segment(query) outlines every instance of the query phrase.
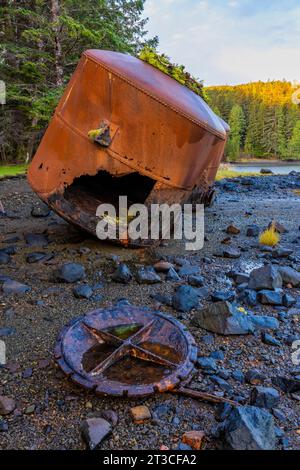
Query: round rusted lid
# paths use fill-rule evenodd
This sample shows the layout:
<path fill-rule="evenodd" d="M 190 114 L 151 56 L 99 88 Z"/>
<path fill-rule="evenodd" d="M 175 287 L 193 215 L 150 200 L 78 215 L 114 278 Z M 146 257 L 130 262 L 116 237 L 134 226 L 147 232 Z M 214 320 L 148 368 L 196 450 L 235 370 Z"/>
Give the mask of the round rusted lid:
<path fill-rule="evenodd" d="M 163 392 L 175 388 L 180 382 L 185 381 L 193 370 L 197 357 L 197 349 L 194 339 L 184 326 L 172 317 L 163 313 L 143 308 L 126 305 L 120 305 L 107 309 L 101 309 L 75 319 L 63 329 L 58 339 L 55 351 L 55 359 L 64 372 L 76 383 L 101 395 L 124 396 L 132 397 L 149 395 L 156 392 Z"/>

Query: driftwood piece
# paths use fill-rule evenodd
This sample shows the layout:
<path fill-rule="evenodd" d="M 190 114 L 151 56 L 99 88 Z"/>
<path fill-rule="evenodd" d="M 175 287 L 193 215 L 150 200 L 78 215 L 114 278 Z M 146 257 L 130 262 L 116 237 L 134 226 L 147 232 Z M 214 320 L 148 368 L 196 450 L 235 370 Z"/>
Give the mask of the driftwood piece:
<path fill-rule="evenodd" d="M 236 402 L 232 400 L 216 396 L 216 395 L 211 394 L 204 392 L 199 391 L 184 387 L 180 387 L 172 390 L 170 390 L 170 392 L 186 396 L 204 401 L 210 402 L 218 404 L 221 403 L 225 403 L 229 404 L 233 406 L 237 406 L 240 405 Z"/>

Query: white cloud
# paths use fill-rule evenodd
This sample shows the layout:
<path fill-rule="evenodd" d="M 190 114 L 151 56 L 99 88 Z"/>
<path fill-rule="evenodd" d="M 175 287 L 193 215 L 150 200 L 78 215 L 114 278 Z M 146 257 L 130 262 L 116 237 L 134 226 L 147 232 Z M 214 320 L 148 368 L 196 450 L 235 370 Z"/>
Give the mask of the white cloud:
<path fill-rule="evenodd" d="M 219 69 L 222 75 L 227 78 L 226 83 L 237 83 L 260 80 L 265 81 L 269 79 L 287 79 L 291 81 L 296 80 L 300 75 L 300 63 L 297 58 L 300 49 L 291 47 L 287 48 L 283 47 L 279 48 L 268 48 L 268 51 L 249 48 L 243 48 L 236 46 L 225 52 L 218 55 L 218 62 L 214 67 Z"/>
<path fill-rule="evenodd" d="M 204 79 L 206 84 L 236 83 L 248 81 L 286 78 L 291 80 L 300 78 L 300 63 L 299 59 L 300 37 L 300 8 L 294 0 L 273 1 L 273 7 L 262 8 L 262 3 L 248 0 L 222 0 L 208 1 L 186 0 L 146 0 L 146 15 L 150 17 L 149 30 L 151 35 L 157 34 L 160 38 L 160 50 L 170 55 L 175 62 L 185 64 L 190 71 L 199 78 Z"/>

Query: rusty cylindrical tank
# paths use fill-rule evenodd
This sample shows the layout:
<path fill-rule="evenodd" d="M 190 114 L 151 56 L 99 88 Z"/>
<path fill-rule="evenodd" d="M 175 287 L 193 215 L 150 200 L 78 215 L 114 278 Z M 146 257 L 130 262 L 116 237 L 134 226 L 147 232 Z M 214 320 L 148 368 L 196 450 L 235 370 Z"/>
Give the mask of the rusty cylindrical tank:
<path fill-rule="evenodd" d="M 168 203 L 209 202 L 213 192 L 213 184 L 223 153 L 229 128 L 198 95 L 150 65 L 134 57 L 116 52 L 97 50 L 89 50 L 84 52 L 59 104 L 29 168 L 28 179 L 33 190 L 55 211 L 66 220 L 95 235 L 97 222 L 96 209 L 102 202 L 111 202 L 117 206 L 119 195 L 127 195 L 129 203 Z"/>

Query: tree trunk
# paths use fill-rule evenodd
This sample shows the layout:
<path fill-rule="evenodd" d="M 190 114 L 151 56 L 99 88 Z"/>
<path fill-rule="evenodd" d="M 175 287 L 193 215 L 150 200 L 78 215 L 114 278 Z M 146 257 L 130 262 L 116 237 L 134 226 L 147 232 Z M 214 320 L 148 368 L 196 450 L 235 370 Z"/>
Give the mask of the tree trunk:
<path fill-rule="evenodd" d="M 62 55 L 62 49 L 59 34 L 59 25 L 58 20 L 60 7 L 59 4 L 59 0 L 51 0 L 52 26 L 54 34 L 55 47 L 54 48 L 55 60 L 56 82 L 56 86 L 63 86 L 63 78 Z"/>
<path fill-rule="evenodd" d="M 32 158 L 37 136 L 37 131 L 35 130 L 33 130 L 28 138 L 27 146 L 26 159 L 26 163 L 28 163 Z M 38 122 L 38 120 L 35 116 L 32 120 L 31 125 L 32 128 L 34 129 Z"/>
<path fill-rule="evenodd" d="M 13 34 L 14 33 L 12 24 L 11 17 L 10 13 L 7 10 L 4 14 L 3 19 L 3 26 L 4 30 L 3 32 L 3 36 L 12 40 L 14 39 Z M 3 8 L 7 8 L 10 6 L 8 1 L 7 0 L 3 0 L 1 4 L 1 5 Z"/>

